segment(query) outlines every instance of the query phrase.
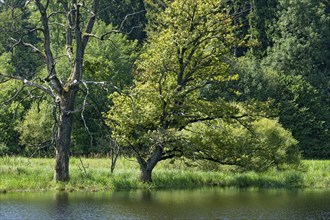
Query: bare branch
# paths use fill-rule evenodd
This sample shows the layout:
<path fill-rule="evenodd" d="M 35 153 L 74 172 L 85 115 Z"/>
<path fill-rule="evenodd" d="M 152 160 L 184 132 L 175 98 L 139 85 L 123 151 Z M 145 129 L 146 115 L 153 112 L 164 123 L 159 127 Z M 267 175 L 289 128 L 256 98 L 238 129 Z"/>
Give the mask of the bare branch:
<path fill-rule="evenodd" d="M 89 35 L 92 31 L 92 29 L 94 25 L 96 17 L 96 12 L 98 4 L 98 1 L 100 0 L 94 0 L 92 4 L 92 8 L 90 12 L 90 14 L 91 14 L 86 26 L 85 33 L 88 35 L 84 35 L 83 40 L 83 51 L 86 47 L 89 39 L 88 33 Z"/>
<path fill-rule="evenodd" d="M 18 80 L 24 83 L 24 85 L 29 86 L 35 87 L 42 90 L 43 91 L 49 95 L 53 98 L 55 98 L 55 96 L 53 92 L 49 89 L 44 86 L 37 83 L 35 83 L 33 82 L 18 76 L 13 76 L 5 75 L 0 73 L 0 77 L 1 76 L 5 78 L 16 80 Z"/>
<path fill-rule="evenodd" d="M 122 22 L 121 23 L 120 27 L 118 29 L 107 31 L 109 32 L 106 32 L 99 37 L 98 37 L 95 35 L 92 36 L 95 37 L 101 40 L 104 40 L 106 36 L 112 33 L 121 33 L 126 34 L 128 35 L 132 33 L 135 29 L 143 27 L 141 26 L 143 25 L 133 26 L 129 32 L 124 32 L 123 29 L 125 23 L 130 16 L 132 16 L 145 12 L 145 10 L 141 10 L 141 11 L 131 13 L 126 15 Z"/>
<path fill-rule="evenodd" d="M 86 29 L 84 33 L 84 45 L 86 46 L 89 36 L 100 40 L 105 40 L 105 37 L 112 33 L 121 33 L 129 35 L 130 34 L 136 29 L 142 27 L 142 25 L 133 26 L 129 32 L 124 32 L 123 29 L 125 23 L 129 17 L 145 12 L 145 10 L 143 10 L 136 12 L 131 13 L 126 15 L 124 19 L 123 19 L 119 28 L 108 31 L 99 36 L 96 35 L 91 33 L 91 30 L 94 23 L 95 17 L 97 13 L 95 9 L 94 8 L 94 4 L 99 0 L 94 0 L 93 6 L 91 11 L 89 11 L 91 14 L 91 16 L 86 27 Z"/>
<path fill-rule="evenodd" d="M 161 157 L 160 161 L 170 159 L 176 157 L 182 157 L 184 155 L 183 151 L 177 148 L 174 148 L 174 149 L 163 153 L 162 157 Z"/>
<path fill-rule="evenodd" d="M 18 94 L 16 93 L 8 100 L 2 103 L 6 104 L 10 102 L 14 99 L 18 97 L 19 93 L 21 93 L 22 92 L 24 88 L 28 87 L 26 86 L 23 88 L 23 86 L 22 86 Z M 29 94 L 27 94 L 23 97 L 21 99 L 17 100 L 18 102 L 19 103 L 23 101 L 24 100 L 26 99 L 24 98 L 30 97 L 32 96 L 32 92 L 38 89 L 36 88 L 31 89 L 28 93 Z"/>
<path fill-rule="evenodd" d="M 105 81 L 99 81 L 101 82 L 93 81 L 85 81 L 81 80 L 82 85 L 83 84 L 87 84 L 102 85 L 103 86 L 107 84 L 107 82 Z"/>
<path fill-rule="evenodd" d="M 115 168 L 116 162 L 119 155 L 121 149 L 119 145 L 115 139 L 110 138 L 109 143 L 110 148 L 111 162 L 111 173 L 113 173 Z"/>
<path fill-rule="evenodd" d="M 134 30 L 142 27 L 144 25 L 136 25 L 138 26 L 133 26 L 129 32 L 128 32 L 123 33 L 128 35 L 131 34 Z"/>
<path fill-rule="evenodd" d="M 54 144 L 53 140 L 47 140 L 49 141 L 45 141 L 41 143 L 39 143 L 36 145 L 28 145 L 31 147 L 37 147 L 37 149 L 30 155 L 29 159 L 30 159 L 39 151 L 43 149 L 48 148 L 52 146 L 54 146 Z"/>
<path fill-rule="evenodd" d="M 93 137 L 87 125 L 86 121 L 84 117 L 84 114 L 85 108 L 87 104 L 87 99 L 89 95 L 89 89 L 86 83 L 82 82 L 86 89 L 86 94 L 84 98 L 83 103 L 81 114 L 81 118 L 83 121 L 85 129 L 86 130 L 90 137 L 90 143 L 92 146 Z"/>
<path fill-rule="evenodd" d="M 42 60 L 46 60 L 46 55 L 36 47 L 33 45 L 29 43 L 25 43 L 22 41 L 21 43 L 25 46 L 31 48 L 32 50 L 32 52 L 37 53 L 39 54 Z"/>
<path fill-rule="evenodd" d="M 68 4 L 68 3 L 63 0 L 58 0 L 61 4 L 65 11 L 66 21 L 66 29 L 65 33 L 66 39 L 66 52 L 68 60 L 71 66 L 72 64 L 73 66 L 73 51 L 72 40 L 72 36 L 71 29 L 73 29 L 72 27 L 74 26 L 72 22 L 72 10 L 69 9 Z"/>
<path fill-rule="evenodd" d="M 87 81 L 81 80 L 79 81 L 83 84 L 90 84 L 97 85 L 106 86 L 106 85 L 110 86 L 114 89 L 120 94 L 122 94 L 121 89 L 114 85 L 106 81 L 98 81 L 100 82 L 94 81 Z"/>
<path fill-rule="evenodd" d="M 18 40 L 11 37 L 10 39 L 16 43 L 14 44 L 13 44 L 11 48 L 13 48 L 21 44 L 22 45 L 26 47 L 28 47 L 32 49 L 32 52 L 37 53 L 38 53 L 42 60 L 46 60 L 46 55 L 40 50 L 35 46 L 29 43 L 26 43 L 21 40 L 23 39 L 20 39 Z"/>
<path fill-rule="evenodd" d="M 67 114 L 67 115 L 72 114 L 74 114 L 82 111 L 83 107 L 80 107 L 80 108 L 70 111 L 66 110 L 62 108 L 61 111 Z"/>
<path fill-rule="evenodd" d="M 4 102 L 6 104 L 10 103 L 10 102 L 16 98 L 23 90 L 26 86 L 27 85 L 23 85 L 13 96 Z"/>
<path fill-rule="evenodd" d="M 141 11 L 131 13 L 126 15 L 124 19 L 121 23 L 120 28 L 119 26 L 119 30 L 122 30 L 125 23 L 129 17 L 139 14 L 145 12 L 145 10 L 141 10 Z"/>
<path fill-rule="evenodd" d="M 87 176 L 86 168 L 90 167 L 89 166 L 88 164 L 87 167 L 84 165 L 80 157 L 79 158 L 81 165 L 80 167 L 78 163 L 78 168 L 79 168 L 82 173 L 83 171 L 84 176 L 88 177 Z"/>
<path fill-rule="evenodd" d="M 44 7 L 40 1 L 41 0 L 35 0 L 35 3 L 38 9 L 41 16 L 41 20 L 43 28 L 44 40 L 44 47 L 46 58 L 46 63 L 47 67 L 48 75 L 44 80 L 50 82 L 58 94 L 62 93 L 63 89 L 62 85 L 56 74 L 55 67 L 55 63 L 52 52 L 51 48 L 50 31 L 49 32 L 48 18 L 46 10 L 48 6 L 49 2 L 49 0 L 47 0 L 46 7 Z"/>
<path fill-rule="evenodd" d="M 193 119 L 188 120 L 185 124 L 180 127 L 179 126 L 179 130 L 181 130 L 185 129 L 186 125 L 197 122 L 202 122 L 214 120 L 219 119 L 226 118 L 235 119 L 233 120 L 238 120 L 242 118 L 250 116 L 247 114 L 243 114 L 241 115 L 236 115 L 238 116 L 233 115 L 226 117 L 222 115 L 215 116 L 203 117 L 196 117 L 192 116 L 191 118 Z"/>
<path fill-rule="evenodd" d="M 45 11 L 46 11 L 49 5 L 50 1 L 51 0 L 46 0 Z"/>
<path fill-rule="evenodd" d="M 48 15 L 48 19 L 54 15 L 61 14 L 65 14 L 65 12 L 61 11 L 55 11 L 57 12 L 53 12 Z"/>

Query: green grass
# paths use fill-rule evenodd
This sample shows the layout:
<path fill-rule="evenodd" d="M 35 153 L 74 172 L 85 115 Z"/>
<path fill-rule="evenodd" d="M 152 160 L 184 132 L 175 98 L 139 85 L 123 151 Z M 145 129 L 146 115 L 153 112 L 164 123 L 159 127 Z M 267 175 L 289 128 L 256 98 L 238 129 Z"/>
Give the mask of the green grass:
<path fill-rule="evenodd" d="M 84 172 L 79 158 L 70 158 L 70 174 L 71 180 L 67 183 L 54 183 L 53 176 L 54 159 L 36 158 L 31 159 L 19 157 L 2 157 L 0 160 L 0 192 L 17 191 L 40 191 L 44 190 L 91 191 L 121 189 L 162 188 L 188 188 L 208 186 L 235 187 L 283 188 L 330 188 L 330 160 L 304 160 L 301 167 L 297 170 L 290 170 L 280 171 L 273 169 L 262 173 L 250 172 L 237 172 L 234 168 L 226 166 L 222 167 L 217 171 L 206 171 L 196 166 L 191 166 L 186 164 L 181 161 L 172 162 L 164 161 L 158 164 L 153 173 L 153 182 L 149 184 L 140 183 L 138 179 L 139 175 L 139 171 L 138 164 L 133 160 L 129 160 L 122 158 L 117 162 L 116 168 L 113 174 L 110 173 L 110 159 L 103 158 L 97 159 L 83 158 L 82 161 L 87 172 Z"/>

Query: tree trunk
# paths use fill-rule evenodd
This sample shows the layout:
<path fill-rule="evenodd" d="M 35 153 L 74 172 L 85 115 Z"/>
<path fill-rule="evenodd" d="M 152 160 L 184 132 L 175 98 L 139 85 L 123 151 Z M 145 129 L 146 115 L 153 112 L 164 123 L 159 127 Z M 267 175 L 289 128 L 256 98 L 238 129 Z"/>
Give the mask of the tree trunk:
<path fill-rule="evenodd" d="M 156 146 L 154 149 L 154 150 L 148 159 L 146 160 L 141 157 L 137 157 L 138 162 L 140 165 L 140 181 L 145 183 L 149 183 L 152 182 L 152 173 L 153 169 L 160 160 L 161 160 L 162 156 L 163 150 L 162 146 Z"/>
<path fill-rule="evenodd" d="M 51 44 L 53 40 L 50 35 L 49 18 L 54 12 L 50 12 L 48 13 L 50 1 L 35 0 L 34 2 L 39 12 L 41 21 L 43 37 L 44 52 L 40 52 L 37 48 L 37 52 L 41 54 L 43 60 L 45 59 L 48 75 L 44 78 L 44 82 L 48 82 L 51 89 L 34 83 L 32 85 L 50 94 L 55 101 L 59 108 L 59 115 L 57 119 L 57 130 L 55 139 L 56 157 L 54 176 L 55 181 L 69 181 L 69 157 L 74 107 L 76 95 L 79 88 L 79 83 L 82 83 L 83 67 L 83 60 L 86 47 L 95 22 L 99 0 L 94 0 L 90 2 L 91 8 L 86 10 L 89 14 L 88 18 L 82 15 L 79 9 L 87 9 L 80 4 L 72 4 L 67 1 L 58 1 L 60 6 L 63 8 L 58 11 L 63 12 L 66 25 L 65 38 L 65 46 L 68 60 L 72 67 L 70 76 L 64 85 L 58 77 L 56 71 L 56 60 L 53 56 Z M 37 47 L 27 43 L 35 50 Z M 24 79 L 24 83 L 30 82 Z"/>
<path fill-rule="evenodd" d="M 115 168 L 116 164 L 119 154 L 120 150 L 120 146 L 118 144 L 115 140 L 111 139 L 110 142 L 110 149 L 111 161 L 111 165 L 110 170 L 111 168 L 111 173 L 113 173 Z"/>
<path fill-rule="evenodd" d="M 152 169 L 144 168 L 141 167 L 140 170 L 140 181 L 145 183 L 149 183 L 152 182 Z"/>
<path fill-rule="evenodd" d="M 76 91 L 70 91 L 70 95 L 61 99 L 60 104 L 60 111 L 58 121 L 58 128 L 56 136 L 56 153 L 55 170 L 54 177 L 55 181 L 63 181 L 61 182 L 69 181 L 69 159 L 71 139 L 72 128 L 73 114 L 72 112 L 74 108 L 74 103 Z"/>

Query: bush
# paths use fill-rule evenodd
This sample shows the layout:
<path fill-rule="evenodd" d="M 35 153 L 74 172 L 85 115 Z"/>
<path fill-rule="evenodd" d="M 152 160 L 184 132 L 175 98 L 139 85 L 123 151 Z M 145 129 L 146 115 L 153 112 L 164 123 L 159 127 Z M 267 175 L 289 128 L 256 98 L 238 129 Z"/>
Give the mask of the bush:
<path fill-rule="evenodd" d="M 294 139 L 290 132 L 286 130 L 275 120 L 263 118 L 252 122 L 247 128 L 241 124 L 229 124 L 222 122 L 216 121 L 212 124 L 198 123 L 193 124 L 189 129 L 183 132 L 183 136 L 187 139 L 190 144 L 191 153 L 188 157 L 196 159 L 206 159 L 220 163 L 240 166 L 244 170 L 264 171 L 271 167 L 275 167 L 283 169 L 293 165 L 298 165 L 300 160 L 300 156 L 297 145 L 298 142 Z"/>
<path fill-rule="evenodd" d="M 9 148 L 3 143 L 0 143 L 0 156 L 4 156 L 5 155 L 9 152 Z"/>

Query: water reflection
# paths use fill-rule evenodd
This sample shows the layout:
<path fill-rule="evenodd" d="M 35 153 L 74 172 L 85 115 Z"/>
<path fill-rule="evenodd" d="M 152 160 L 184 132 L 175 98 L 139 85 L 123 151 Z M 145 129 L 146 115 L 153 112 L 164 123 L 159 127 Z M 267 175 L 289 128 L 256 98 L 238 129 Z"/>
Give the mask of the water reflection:
<path fill-rule="evenodd" d="M 140 193 L 140 201 L 145 202 L 151 202 L 152 200 L 152 194 L 151 190 L 142 190 Z"/>
<path fill-rule="evenodd" d="M 69 202 L 69 194 L 66 192 L 59 192 L 55 194 L 55 198 L 54 212 L 52 215 L 53 216 L 57 219 L 65 219 L 68 217 L 69 213 L 68 208 L 70 207 Z"/>
<path fill-rule="evenodd" d="M 69 193 L 65 192 L 53 193 L 10 193 L 0 195 L 1 202 L 0 211 L 0 219 L 96 219 L 330 219 L 330 190 L 316 191 L 307 191 L 297 190 L 293 191 L 279 190 L 249 190 L 208 188 L 207 189 L 189 190 L 155 191 L 146 190 L 140 191 L 103 192 L 93 193 L 79 192 Z"/>

